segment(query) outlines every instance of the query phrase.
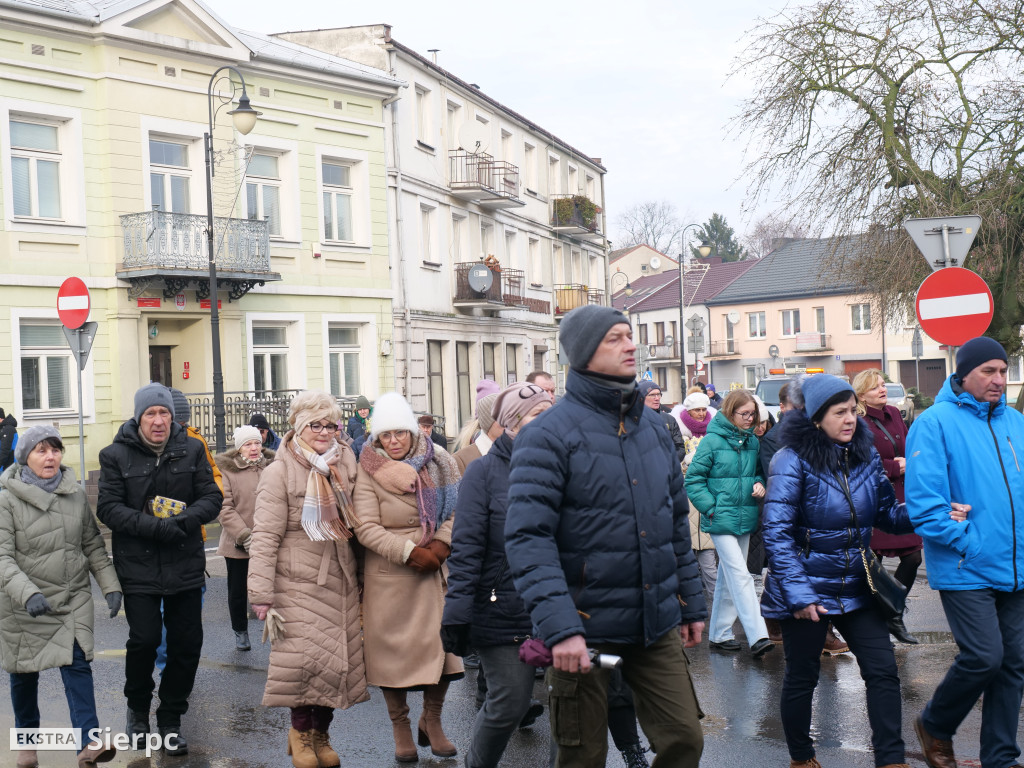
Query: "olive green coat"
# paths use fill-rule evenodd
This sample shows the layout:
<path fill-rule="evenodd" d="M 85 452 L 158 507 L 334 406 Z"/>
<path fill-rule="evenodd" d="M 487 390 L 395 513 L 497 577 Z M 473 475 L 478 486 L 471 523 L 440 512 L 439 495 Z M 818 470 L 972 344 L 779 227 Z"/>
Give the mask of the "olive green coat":
<path fill-rule="evenodd" d="M 0 477 L 0 642 L 0 660 L 5 671 L 17 673 L 34 672 L 72 664 L 74 641 L 78 642 L 88 660 L 93 658 L 94 606 L 89 578 L 91 572 L 104 594 L 122 591 L 83 488 L 77 483 L 72 469 L 62 466 L 63 478 L 52 494 L 18 479 L 23 466 L 16 464 L 7 468 Z M 53 612 L 32 618 L 25 609 L 25 603 L 33 594 L 42 592 Z"/>

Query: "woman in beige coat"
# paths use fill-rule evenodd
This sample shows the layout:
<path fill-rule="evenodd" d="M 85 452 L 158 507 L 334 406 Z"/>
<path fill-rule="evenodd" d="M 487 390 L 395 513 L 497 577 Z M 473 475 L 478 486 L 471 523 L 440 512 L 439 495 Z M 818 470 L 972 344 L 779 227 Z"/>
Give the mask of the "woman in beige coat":
<path fill-rule="evenodd" d="M 334 438 L 341 412 L 334 397 L 325 392 L 305 391 L 293 398 L 287 419 L 292 428 L 283 438 L 274 461 L 265 469 L 258 487 L 248 575 L 249 598 L 259 619 L 265 620 L 272 645 L 263 705 L 291 707 L 288 750 L 295 768 L 327 768 L 340 765 L 340 758 L 330 744 L 327 732 L 335 709 L 344 709 L 368 699 L 359 619 L 358 568 L 352 545 L 352 490 L 357 466 L 351 449 Z"/>
<path fill-rule="evenodd" d="M 262 436 L 256 427 L 245 425 L 236 429 L 233 436 L 235 448 L 215 457 L 216 465 L 220 469 L 224 496 L 219 519 L 222 529 L 216 554 L 225 558 L 229 617 L 235 637 L 235 646 L 237 651 L 250 651 L 251 647 L 248 631 L 247 598 L 247 583 L 252 530 L 254 525 L 256 494 L 259 481 L 264 469 L 274 459 L 274 451 L 262 447 Z"/>
<path fill-rule="evenodd" d="M 366 549 L 364 572 L 364 633 L 368 683 L 381 686 L 393 727 L 397 761 L 414 762 L 419 758 L 411 733 L 406 700 L 408 689 L 424 690 L 423 709 L 418 728 L 419 745 L 430 746 L 434 755 L 445 757 L 456 755 L 456 749 L 443 732 L 440 716 L 449 682 L 464 673 L 460 658 L 444 652 L 440 637 L 447 569 L 444 563 L 450 553 L 451 532 L 460 474 L 453 458 L 420 431 L 409 403 L 396 393 L 387 393 L 376 401 L 369 441 L 361 451 L 355 501 L 357 519 L 356 535 Z"/>

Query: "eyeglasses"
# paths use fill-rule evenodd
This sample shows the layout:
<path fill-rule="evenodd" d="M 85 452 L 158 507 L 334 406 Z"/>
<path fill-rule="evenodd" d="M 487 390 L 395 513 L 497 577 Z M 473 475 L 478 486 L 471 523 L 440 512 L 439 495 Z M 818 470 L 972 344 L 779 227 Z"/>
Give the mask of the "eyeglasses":
<path fill-rule="evenodd" d="M 378 438 L 382 443 L 386 442 L 399 441 L 410 435 L 410 431 L 406 430 L 398 430 L 394 431 L 391 431 L 379 433 Z"/>
<path fill-rule="evenodd" d="M 648 398 L 660 398 L 662 397 L 662 393 L 657 391 L 653 391 L 648 393 L 645 397 Z"/>
<path fill-rule="evenodd" d="M 324 430 L 326 430 L 330 433 L 334 433 L 338 431 L 338 425 L 334 423 L 321 424 L 319 423 L 312 423 L 308 425 L 312 432 L 318 434 Z"/>
<path fill-rule="evenodd" d="M 734 413 L 736 416 L 745 420 L 753 420 L 755 416 L 755 411 L 738 411 Z"/>

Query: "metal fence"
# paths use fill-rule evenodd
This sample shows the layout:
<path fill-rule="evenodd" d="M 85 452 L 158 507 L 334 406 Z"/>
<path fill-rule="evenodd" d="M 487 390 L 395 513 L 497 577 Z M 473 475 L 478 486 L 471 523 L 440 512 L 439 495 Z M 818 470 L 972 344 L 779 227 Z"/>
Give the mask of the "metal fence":
<path fill-rule="evenodd" d="M 124 252 L 123 269 L 154 268 L 196 270 L 208 269 L 206 216 L 198 214 L 185 214 L 154 210 L 120 216 L 123 233 Z M 268 222 L 264 220 L 215 217 L 214 222 L 214 237 L 218 258 L 218 269 L 223 272 L 266 273 L 271 271 Z"/>

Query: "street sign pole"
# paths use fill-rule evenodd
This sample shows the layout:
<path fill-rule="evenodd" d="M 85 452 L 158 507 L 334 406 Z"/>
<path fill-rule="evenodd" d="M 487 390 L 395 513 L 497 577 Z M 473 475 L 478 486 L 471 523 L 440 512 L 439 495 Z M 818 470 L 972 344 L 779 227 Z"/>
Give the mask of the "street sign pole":
<path fill-rule="evenodd" d="M 80 483 L 84 489 L 86 482 L 86 478 L 84 442 L 84 419 L 83 396 L 83 375 L 82 366 L 80 363 L 77 367 L 78 417 L 79 439 L 80 471 Z M 82 346 L 83 328 L 81 327 L 75 329 L 75 347 L 77 351 L 75 358 L 82 359 Z"/>
<path fill-rule="evenodd" d="M 97 323 L 87 322 L 91 307 L 91 299 L 87 286 L 79 277 L 69 277 L 62 282 L 57 295 L 57 305 L 58 315 L 62 323 L 63 331 L 78 365 L 77 381 L 80 469 L 79 483 L 85 488 L 84 414 L 82 372 L 96 333 Z M 87 339 L 87 349 L 84 345 L 83 339 Z"/>

